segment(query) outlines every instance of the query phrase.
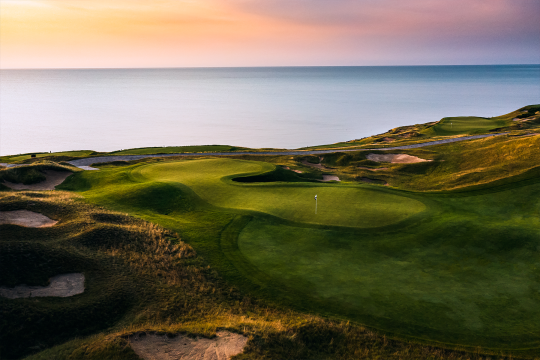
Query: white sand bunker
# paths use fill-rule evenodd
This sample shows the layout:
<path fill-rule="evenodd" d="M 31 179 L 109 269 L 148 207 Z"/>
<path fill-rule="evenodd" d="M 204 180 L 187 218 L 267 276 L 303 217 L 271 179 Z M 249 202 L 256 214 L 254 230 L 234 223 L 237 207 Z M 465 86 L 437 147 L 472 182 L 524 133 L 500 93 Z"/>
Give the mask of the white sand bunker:
<path fill-rule="evenodd" d="M 25 210 L 18 210 L 14 211 L 8 211 L 0 212 L 0 225 L 5 224 L 12 224 L 27 227 L 32 227 L 36 228 L 41 227 L 49 227 L 54 225 L 58 222 L 51 219 L 46 216 L 39 213 L 34 212 Z"/>
<path fill-rule="evenodd" d="M 89 166 L 79 166 L 77 167 L 84 170 L 93 171 L 98 171 L 101 169 Z"/>
<path fill-rule="evenodd" d="M 330 175 L 323 175 L 323 180 L 319 180 L 323 182 L 336 181 L 341 181 L 338 176 Z"/>
<path fill-rule="evenodd" d="M 6 181 L 4 183 L 5 185 L 14 190 L 54 190 L 56 186 L 60 185 L 68 176 L 72 175 L 72 172 L 66 171 L 46 170 L 42 172 L 45 174 L 46 180 L 36 184 L 32 184 L 28 185 L 11 183 Z"/>
<path fill-rule="evenodd" d="M 129 339 L 131 347 L 140 358 L 147 360 L 227 360 L 233 356 L 242 353 L 248 339 L 247 337 L 237 334 L 225 331 L 219 331 L 214 339 L 199 338 L 195 339 L 180 335 L 173 338 L 170 338 L 165 335 L 159 335 L 151 334 L 147 335 L 139 334 L 133 336 Z"/>
<path fill-rule="evenodd" d="M 366 156 L 366 159 L 378 162 L 401 163 L 418 163 L 420 162 L 433 161 L 424 159 L 418 157 L 405 154 L 375 154 L 371 153 Z"/>
<path fill-rule="evenodd" d="M 32 297 L 68 297 L 83 293 L 84 291 L 84 284 L 85 278 L 82 273 L 73 273 L 69 274 L 60 275 L 50 278 L 50 284 L 46 287 L 21 285 L 11 288 L 0 287 L 0 296 L 12 299 Z"/>

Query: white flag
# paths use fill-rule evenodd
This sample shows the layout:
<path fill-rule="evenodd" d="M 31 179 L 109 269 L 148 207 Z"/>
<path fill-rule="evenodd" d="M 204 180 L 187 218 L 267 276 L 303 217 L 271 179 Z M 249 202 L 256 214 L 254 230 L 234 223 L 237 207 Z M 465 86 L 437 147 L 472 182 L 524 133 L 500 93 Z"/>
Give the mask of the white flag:
<path fill-rule="evenodd" d="M 315 200 L 317 200 L 317 195 L 315 195 Z"/>

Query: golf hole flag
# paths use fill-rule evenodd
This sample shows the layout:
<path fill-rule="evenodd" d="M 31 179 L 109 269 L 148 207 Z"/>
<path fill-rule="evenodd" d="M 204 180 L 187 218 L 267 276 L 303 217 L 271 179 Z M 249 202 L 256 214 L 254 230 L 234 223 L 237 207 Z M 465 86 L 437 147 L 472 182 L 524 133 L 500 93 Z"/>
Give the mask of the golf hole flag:
<path fill-rule="evenodd" d="M 317 200 L 317 196 L 316 194 L 314 199 Z"/>

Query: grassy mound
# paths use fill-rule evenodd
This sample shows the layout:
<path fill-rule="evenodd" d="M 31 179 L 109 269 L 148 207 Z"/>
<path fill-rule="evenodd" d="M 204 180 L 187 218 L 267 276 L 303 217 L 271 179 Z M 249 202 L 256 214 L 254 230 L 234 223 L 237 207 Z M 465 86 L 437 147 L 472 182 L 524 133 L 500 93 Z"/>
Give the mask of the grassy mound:
<path fill-rule="evenodd" d="M 25 185 L 35 184 L 47 180 L 43 172 L 45 170 L 67 171 L 76 172 L 81 170 L 72 166 L 59 164 L 54 162 L 46 161 L 41 161 L 29 165 L 7 168 L 0 170 L 0 182 L 5 181 L 13 183 L 21 183 Z"/>

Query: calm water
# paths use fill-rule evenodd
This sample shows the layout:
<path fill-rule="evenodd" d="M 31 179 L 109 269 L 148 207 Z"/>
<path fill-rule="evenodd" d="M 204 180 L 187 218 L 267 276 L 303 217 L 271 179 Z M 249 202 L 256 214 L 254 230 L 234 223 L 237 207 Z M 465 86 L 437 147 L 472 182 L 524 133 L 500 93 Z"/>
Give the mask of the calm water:
<path fill-rule="evenodd" d="M 212 144 L 229 144 L 239 146 L 293 148 L 355 139 L 382 132 L 397 126 L 434 121 L 446 116 L 472 115 L 494 116 L 506 113 L 528 104 L 540 103 L 540 65 L 524 66 L 351 67 L 178 69 L 55 70 L 1 70 L 0 75 L 0 155 L 32 152 L 89 149 L 105 151 L 137 147 Z"/>

